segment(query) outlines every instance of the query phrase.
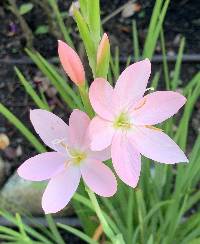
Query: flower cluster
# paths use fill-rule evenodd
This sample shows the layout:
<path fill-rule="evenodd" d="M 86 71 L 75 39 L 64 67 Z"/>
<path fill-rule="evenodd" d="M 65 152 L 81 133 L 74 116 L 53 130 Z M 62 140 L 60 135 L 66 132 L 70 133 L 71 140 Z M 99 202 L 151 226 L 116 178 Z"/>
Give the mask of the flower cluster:
<path fill-rule="evenodd" d="M 188 162 L 188 160 L 177 144 L 160 129 L 154 126 L 174 115 L 186 102 L 186 98 L 177 92 L 167 91 L 158 91 L 145 95 L 147 85 L 151 71 L 151 62 L 147 59 L 133 64 L 123 71 L 119 77 L 114 88 L 103 78 L 96 78 L 92 83 L 89 90 L 89 97 L 92 107 L 97 114 L 91 121 L 86 113 L 76 109 L 72 113 L 69 119 L 69 126 L 61 119 L 52 113 L 44 110 L 38 109 L 30 110 L 30 118 L 35 130 L 46 145 L 55 151 L 40 154 L 25 161 L 18 169 L 18 174 L 22 177 L 28 180 L 37 181 L 50 180 L 43 195 L 42 204 L 45 213 L 54 213 L 65 207 L 72 197 L 78 186 L 82 175 L 83 180 L 88 187 L 97 194 L 101 196 L 108 197 L 114 195 L 117 190 L 117 182 L 115 177 L 110 168 L 102 162 L 111 158 L 116 173 L 123 182 L 132 187 L 136 187 L 139 179 L 141 167 L 141 155 L 162 163 L 171 164 L 181 162 Z M 59 41 L 58 50 L 60 60 L 64 69 L 74 83 L 78 86 L 83 86 L 85 83 L 85 72 L 81 60 L 75 51 L 64 42 Z M 97 57 L 97 63 L 101 63 L 108 44 L 108 38 L 105 34 L 99 46 Z"/>

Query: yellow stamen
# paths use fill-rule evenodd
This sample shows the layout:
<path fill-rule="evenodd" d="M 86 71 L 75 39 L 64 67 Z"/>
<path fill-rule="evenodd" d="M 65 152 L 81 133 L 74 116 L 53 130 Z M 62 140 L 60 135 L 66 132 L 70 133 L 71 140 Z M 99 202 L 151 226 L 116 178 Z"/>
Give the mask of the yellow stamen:
<path fill-rule="evenodd" d="M 70 161 L 65 161 L 64 163 L 64 167 L 66 170 L 68 166 L 70 162 Z"/>
<path fill-rule="evenodd" d="M 146 98 L 145 98 L 142 103 L 142 104 L 135 108 L 133 109 L 136 110 L 137 110 L 143 107 L 146 103 Z"/>
<path fill-rule="evenodd" d="M 59 144 L 65 148 L 68 147 L 61 141 Z"/>
<path fill-rule="evenodd" d="M 61 146 L 65 149 L 67 153 L 70 158 L 71 159 L 67 161 L 66 160 L 64 164 L 65 168 L 66 170 L 66 168 L 69 164 L 70 163 L 79 164 L 84 160 L 85 160 L 87 156 L 86 153 L 78 150 L 69 148 L 70 147 L 61 140 L 57 140 L 57 141 L 53 143 L 58 144 Z"/>
<path fill-rule="evenodd" d="M 164 131 L 161 129 L 150 125 L 146 125 L 145 127 L 153 130 L 160 131 Z"/>

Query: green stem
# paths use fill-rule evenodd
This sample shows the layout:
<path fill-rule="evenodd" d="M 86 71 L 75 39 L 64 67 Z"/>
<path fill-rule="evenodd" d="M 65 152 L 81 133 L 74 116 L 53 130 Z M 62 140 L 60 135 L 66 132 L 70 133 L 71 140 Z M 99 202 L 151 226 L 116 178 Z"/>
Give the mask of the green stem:
<path fill-rule="evenodd" d="M 123 241 L 123 239 L 122 237 L 117 235 L 117 237 L 111 228 L 106 220 L 100 207 L 94 192 L 92 192 L 86 185 L 85 188 L 87 192 L 91 202 L 97 215 L 99 219 L 105 234 L 112 242 L 113 243 L 118 243 L 115 241 L 119 240 L 120 237 Z M 79 90 L 82 99 L 83 105 L 84 103 L 85 110 L 90 117 L 90 118 L 94 117 L 94 112 L 92 108 L 89 100 L 87 88 L 86 88 L 84 84 L 83 86 L 78 86 Z M 121 242 L 122 244 L 124 243 L 122 242 Z"/>
<path fill-rule="evenodd" d="M 87 89 L 86 89 L 85 85 L 81 86 L 78 86 L 78 87 L 82 101 L 84 105 L 85 110 L 91 119 L 92 118 L 94 117 L 94 112 L 89 100 L 88 93 Z"/>
<path fill-rule="evenodd" d="M 87 186 L 85 187 L 90 199 L 92 204 L 99 219 L 102 225 L 102 227 L 104 231 L 104 232 L 108 238 L 112 241 L 114 241 L 115 237 L 115 235 L 113 231 L 112 230 L 104 217 L 98 202 L 96 197 L 94 193 L 95 192 L 92 192 Z"/>

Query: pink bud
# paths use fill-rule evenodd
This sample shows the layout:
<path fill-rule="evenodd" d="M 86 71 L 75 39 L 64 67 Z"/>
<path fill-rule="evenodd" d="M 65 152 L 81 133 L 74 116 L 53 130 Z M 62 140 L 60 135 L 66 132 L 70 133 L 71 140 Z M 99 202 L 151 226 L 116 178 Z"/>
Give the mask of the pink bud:
<path fill-rule="evenodd" d="M 80 86 L 84 84 L 85 82 L 85 75 L 84 68 L 80 59 L 77 53 L 68 45 L 64 42 L 59 40 L 58 43 L 58 52 L 61 63 L 63 67 L 63 68 L 73 82 L 78 86 Z"/>
<path fill-rule="evenodd" d="M 101 62 L 103 58 L 106 54 L 108 52 L 109 46 L 109 41 L 108 37 L 106 33 L 105 32 L 100 42 L 97 53 L 97 65 Z"/>

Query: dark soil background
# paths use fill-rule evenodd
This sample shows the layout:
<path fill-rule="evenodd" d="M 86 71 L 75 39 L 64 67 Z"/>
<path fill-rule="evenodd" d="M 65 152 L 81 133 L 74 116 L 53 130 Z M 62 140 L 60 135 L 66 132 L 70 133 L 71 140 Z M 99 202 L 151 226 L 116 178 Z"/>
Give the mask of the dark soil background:
<path fill-rule="evenodd" d="M 13 70 L 15 64 L 21 69 L 26 77 L 36 88 L 44 83 L 48 85 L 48 100 L 56 109 L 56 113 L 67 120 L 67 108 L 63 106 L 59 99 L 52 95 L 54 92 L 51 87 L 34 65 L 30 64 L 18 64 L 27 58 L 24 49 L 26 42 L 15 16 L 5 8 L 5 1 L 1 1 L 0 6 L 0 101 L 5 105 L 29 127 L 33 132 L 28 116 L 30 108 L 34 108 L 34 104 L 29 98 L 21 86 Z M 186 36 L 186 44 L 185 53 L 190 54 L 200 54 L 200 17 L 199 13 L 200 5 L 200 1 L 192 0 L 173 0 L 170 5 L 165 22 L 164 26 L 168 56 L 176 54 L 180 43 L 180 36 Z M 131 34 L 132 29 L 131 24 L 133 19 L 137 20 L 140 43 L 141 47 L 143 45 L 152 11 L 155 1 L 149 0 L 144 0 L 136 2 L 141 6 L 141 10 L 137 12 L 132 16 L 128 18 L 122 17 L 120 13 L 105 23 L 104 29 L 109 35 L 111 40 L 112 46 L 118 45 L 120 48 L 120 56 L 127 56 L 133 54 Z M 4 133 L 10 138 L 10 146 L 3 151 L 0 151 L 0 156 L 8 162 L 7 177 L 24 161 L 23 160 L 35 154 L 34 150 L 14 127 L 14 126 L 0 115 L 0 133 Z M 47 58 L 57 57 L 57 41 L 55 37 L 49 34 L 35 36 L 34 43 L 34 48 Z M 24 16 L 33 32 L 36 30 L 37 26 L 47 22 L 46 17 L 43 12 L 39 7 L 35 6 L 32 11 Z M 122 0 L 115 0 L 111 1 L 101 0 L 102 15 L 102 19 L 109 15 L 118 8 L 128 1 Z M 187 83 L 200 68 L 200 63 L 184 63 L 182 69 L 181 79 L 184 84 Z M 197 131 L 195 125 L 198 124 L 199 118 L 200 104 L 198 103 L 195 108 L 194 121 L 191 122 L 191 141 L 193 141 Z M 72 26 L 72 37 L 78 49 L 79 40 L 76 31 L 73 19 L 68 17 L 66 24 Z M 59 5 L 62 11 L 68 11 L 70 3 L 70 1 L 59 1 Z M 158 65 L 153 65 L 153 72 L 162 67 Z M 156 54 L 162 53 L 159 44 L 156 49 Z M 29 1 L 16 1 L 20 3 Z"/>

